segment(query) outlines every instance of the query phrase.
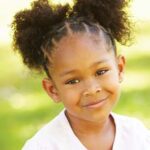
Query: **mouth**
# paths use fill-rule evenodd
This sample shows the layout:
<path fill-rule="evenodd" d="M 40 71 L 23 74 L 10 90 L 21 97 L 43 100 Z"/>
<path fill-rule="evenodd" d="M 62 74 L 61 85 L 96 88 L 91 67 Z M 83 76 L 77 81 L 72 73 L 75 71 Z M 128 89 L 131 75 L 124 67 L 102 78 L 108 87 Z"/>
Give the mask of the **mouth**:
<path fill-rule="evenodd" d="M 101 107 L 106 103 L 107 99 L 108 98 L 103 98 L 105 99 L 101 99 L 94 102 L 89 103 L 83 106 L 85 108 L 92 108 L 90 109 L 94 108 L 98 108 Z"/>

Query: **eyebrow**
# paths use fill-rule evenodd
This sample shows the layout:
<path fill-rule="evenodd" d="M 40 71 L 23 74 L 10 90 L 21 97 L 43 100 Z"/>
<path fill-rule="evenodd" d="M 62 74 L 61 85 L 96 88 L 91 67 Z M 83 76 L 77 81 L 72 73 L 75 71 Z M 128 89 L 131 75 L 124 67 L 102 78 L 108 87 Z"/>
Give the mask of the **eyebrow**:
<path fill-rule="evenodd" d="M 93 67 L 98 65 L 101 64 L 102 64 L 109 61 L 109 59 L 104 59 L 99 61 L 98 61 L 92 64 L 89 68 L 93 68 Z M 61 77 L 66 75 L 75 73 L 79 70 L 73 69 L 72 70 L 68 70 L 60 74 Z"/>

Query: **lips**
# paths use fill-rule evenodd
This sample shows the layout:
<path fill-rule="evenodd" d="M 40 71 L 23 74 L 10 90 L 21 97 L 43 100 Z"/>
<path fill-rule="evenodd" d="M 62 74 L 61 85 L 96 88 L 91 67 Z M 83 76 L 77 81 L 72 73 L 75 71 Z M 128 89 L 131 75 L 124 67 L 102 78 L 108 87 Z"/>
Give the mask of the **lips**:
<path fill-rule="evenodd" d="M 83 107 L 88 108 L 96 108 L 101 107 L 106 103 L 107 99 L 108 98 L 104 98 L 99 100 L 83 105 Z"/>

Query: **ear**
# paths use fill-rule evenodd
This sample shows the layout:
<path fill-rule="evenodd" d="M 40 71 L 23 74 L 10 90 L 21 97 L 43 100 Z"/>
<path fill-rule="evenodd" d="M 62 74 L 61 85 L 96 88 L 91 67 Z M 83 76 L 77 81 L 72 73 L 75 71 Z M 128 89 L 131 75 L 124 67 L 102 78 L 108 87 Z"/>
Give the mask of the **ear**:
<path fill-rule="evenodd" d="M 119 82 L 122 82 L 123 80 L 124 73 L 125 67 L 125 57 L 123 55 L 119 55 L 117 58 L 118 66 L 118 72 L 119 78 Z"/>
<path fill-rule="evenodd" d="M 57 103 L 61 101 L 59 98 L 59 96 L 58 92 L 54 83 L 51 79 L 45 78 L 42 80 L 42 84 L 44 89 L 47 93 L 52 99 L 53 101 Z"/>

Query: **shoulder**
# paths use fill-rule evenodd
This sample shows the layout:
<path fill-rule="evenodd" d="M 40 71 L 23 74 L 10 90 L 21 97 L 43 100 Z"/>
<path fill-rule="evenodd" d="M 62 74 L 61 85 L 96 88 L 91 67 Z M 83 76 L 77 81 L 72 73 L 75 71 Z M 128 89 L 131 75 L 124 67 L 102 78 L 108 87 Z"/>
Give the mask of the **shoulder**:
<path fill-rule="evenodd" d="M 116 132 L 117 136 L 116 139 L 116 143 L 119 145 L 130 146 L 126 148 L 128 149 L 132 149 L 131 148 L 139 150 L 141 148 L 145 150 L 147 150 L 150 144 L 150 130 L 145 127 L 141 121 L 135 118 L 126 116 L 120 115 L 113 113 L 112 114 L 112 115 L 114 119 L 116 126 Z"/>
<path fill-rule="evenodd" d="M 30 139 L 26 142 L 22 150 L 42 150 L 40 149 L 49 150 L 47 149 L 51 148 L 51 150 L 55 150 L 55 147 L 57 140 L 63 141 L 63 137 L 64 137 L 66 130 L 65 128 L 68 128 L 65 126 L 68 126 L 68 121 L 67 123 L 65 115 L 64 113 L 64 109 L 62 112 L 51 121 L 42 128 Z M 61 137 L 62 139 L 60 139 Z"/>
<path fill-rule="evenodd" d="M 138 131 L 142 131 L 140 130 L 144 131 L 148 131 L 148 130 L 140 120 L 136 118 L 127 116 L 121 115 L 114 113 L 112 113 L 112 115 L 116 124 L 120 127 L 125 129 L 134 130 L 132 131 L 136 130 L 137 133 L 137 129 L 141 129 Z"/>

